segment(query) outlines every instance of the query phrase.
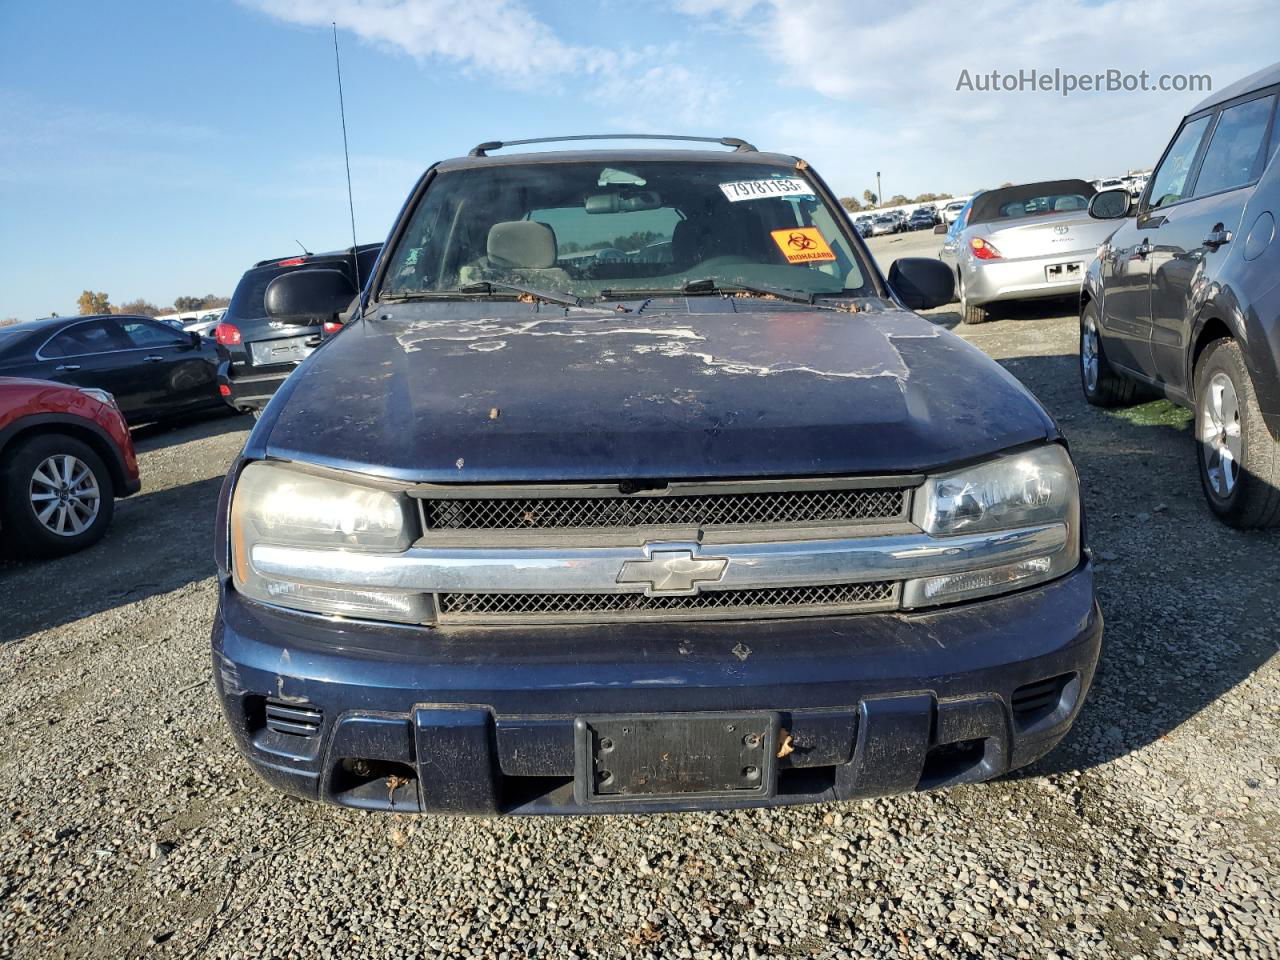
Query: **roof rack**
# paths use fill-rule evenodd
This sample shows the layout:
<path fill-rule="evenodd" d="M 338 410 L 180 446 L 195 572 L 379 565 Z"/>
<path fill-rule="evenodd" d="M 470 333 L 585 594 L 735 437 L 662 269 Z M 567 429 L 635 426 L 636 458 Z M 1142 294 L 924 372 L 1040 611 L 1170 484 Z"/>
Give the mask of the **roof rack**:
<path fill-rule="evenodd" d="M 677 135 L 639 134 L 595 134 L 537 138 L 503 141 L 492 141 L 481 143 L 468 152 L 471 157 L 488 157 L 488 151 L 496 150 L 506 147 L 533 144 L 572 141 L 620 139 L 635 140 L 658 140 L 712 143 L 735 148 L 735 152 L 758 152 L 756 147 L 748 142 L 736 137 L 723 137 L 719 138 Z"/>

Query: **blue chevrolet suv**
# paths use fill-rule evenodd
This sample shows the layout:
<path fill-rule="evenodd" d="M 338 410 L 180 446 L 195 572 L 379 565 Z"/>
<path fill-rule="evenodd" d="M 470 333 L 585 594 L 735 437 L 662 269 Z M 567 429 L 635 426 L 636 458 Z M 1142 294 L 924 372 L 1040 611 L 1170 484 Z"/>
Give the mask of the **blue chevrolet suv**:
<path fill-rule="evenodd" d="M 1067 733 L 1093 677 L 1102 633 L 1074 465 L 1054 421 L 1027 390 L 982 352 L 912 312 L 950 301 L 952 275 L 937 259 L 899 259 L 883 277 L 828 187 L 804 161 L 727 138 L 691 148 L 509 152 L 496 142 L 430 168 L 414 188 L 359 299 L 346 272 L 303 268 L 274 279 L 264 296 L 271 317 L 343 316 L 344 327 L 309 356 L 272 398 L 225 481 L 216 524 L 220 596 L 212 641 L 216 685 L 238 748 L 270 784 L 302 797 L 366 809 L 493 814 L 624 812 L 742 807 L 871 796 L 989 779 L 1040 757 Z"/>

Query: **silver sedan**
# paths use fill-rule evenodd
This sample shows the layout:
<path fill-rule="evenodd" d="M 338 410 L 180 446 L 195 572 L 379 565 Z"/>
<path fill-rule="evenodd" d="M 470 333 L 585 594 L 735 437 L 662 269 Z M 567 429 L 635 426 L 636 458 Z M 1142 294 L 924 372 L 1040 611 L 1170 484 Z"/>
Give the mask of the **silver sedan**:
<path fill-rule="evenodd" d="M 964 227 L 955 237 L 950 259 L 954 258 L 963 323 L 974 324 L 989 320 L 988 306 L 994 302 L 1067 296 L 1078 293 L 1087 269 L 1099 246 L 1115 230 L 1115 223 L 1089 218 L 1088 203 L 1096 191 L 1089 183 L 1079 180 L 1057 180 L 996 189 L 974 198 Z"/>

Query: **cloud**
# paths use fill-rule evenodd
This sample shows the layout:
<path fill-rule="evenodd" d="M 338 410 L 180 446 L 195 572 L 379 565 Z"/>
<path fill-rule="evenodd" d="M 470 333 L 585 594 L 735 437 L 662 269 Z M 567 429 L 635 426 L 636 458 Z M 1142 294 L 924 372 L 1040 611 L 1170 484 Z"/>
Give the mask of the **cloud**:
<path fill-rule="evenodd" d="M 1158 0 L 1136 5 L 1126 0 L 990 0 L 963 13 L 952 0 L 911 0 L 879 5 L 832 3 L 827 0 L 673 0 L 676 9 L 718 30 L 730 29 L 774 65 L 775 83 L 811 98 L 795 110 L 776 115 L 774 129 L 792 136 L 787 147 L 831 157 L 840 170 L 884 164 L 932 178 L 918 189 L 963 189 L 1003 180 L 1067 174 L 1095 176 L 1154 162 L 1181 115 L 1203 96 L 1197 93 L 1108 92 L 1062 95 L 1049 92 L 985 93 L 956 90 L 960 75 L 1038 69 L 1094 74 L 1113 69 L 1128 73 L 1208 73 L 1217 89 L 1275 59 L 1273 39 L 1280 31 L 1280 6 L 1253 0 L 1218 8 L 1208 17 L 1200 0 Z M 939 183 L 939 171 L 958 182 Z M 931 149 L 931 158 L 910 153 Z"/>
<path fill-rule="evenodd" d="M 511 87 L 556 92 L 569 86 L 601 105 L 622 107 L 639 123 L 677 116 L 684 121 L 702 117 L 725 97 L 727 85 L 676 62 L 674 46 L 606 47 L 568 42 L 519 0 L 249 0 L 241 2 L 285 23 L 326 27 L 333 23 L 377 47 L 425 61 L 443 61 Z"/>
<path fill-rule="evenodd" d="M 302 25 L 328 27 L 332 22 L 369 42 L 425 60 L 439 58 L 517 81 L 551 73 L 573 73 L 589 66 L 583 52 L 564 44 L 544 22 L 516 0 L 283 0 L 243 0 L 247 4 L 279 20 Z"/>
<path fill-rule="evenodd" d="M 680 12 L 696 17 L 709 16 L 726 17 L 733 21 L 738 21 L 761 5 L 760 0 L 673 0 L 673 7 Z"/>

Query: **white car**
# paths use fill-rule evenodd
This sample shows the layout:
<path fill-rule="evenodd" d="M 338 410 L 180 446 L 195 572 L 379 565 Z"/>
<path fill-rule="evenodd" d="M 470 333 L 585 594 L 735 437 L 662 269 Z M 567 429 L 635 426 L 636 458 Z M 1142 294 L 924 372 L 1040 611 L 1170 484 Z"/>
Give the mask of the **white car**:
<path fill-rule="evenodd" d="M 943 209 L 942 214 L 943 222 L 948 226 L 954 223 L 966 206 L 967 201 L 951 201 Z"/>
<path fill-rule="evenodd" d="M 202 336 L 209 336 L 212 330 L 222 319 L 226 311 L 222 309 L 205 314 L 184 324 L 182 328 L 187 333 L 195 332 Z"/>

